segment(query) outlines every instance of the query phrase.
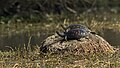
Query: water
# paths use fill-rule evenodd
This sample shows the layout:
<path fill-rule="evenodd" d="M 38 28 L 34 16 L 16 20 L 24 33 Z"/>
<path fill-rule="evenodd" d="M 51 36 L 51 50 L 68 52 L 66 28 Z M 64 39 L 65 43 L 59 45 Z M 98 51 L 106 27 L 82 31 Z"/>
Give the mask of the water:
<path fill-rule="evenodd" d="M 8 35 L 4 36 L 0 36 L 0 50 L 5 51 L 6 50 L 10 50 L 12 47 L 12 49 L 19 48 L 23 47 L 24 45 L 27 46 L 29 41 L 30 41 L 30 43 L 32 47 L 36 45 L 40 46 L 43 40 L 54 33 L 50 32 L 50 31 L 45 32 L 47 31 L 41 31 L 43 32 L 39 31 L 34 31 L 32 32 L 27 32 L 16 34 L 10 36 Z M 30 39 L 31 36 L 31 41 Z"/>
<path fill-rule="evenodd" d="M 24 46 L 25 44 L 27 47 L 30 37 L 31 37 L 30 43 L 32 47 L 36 45 L 40 46 L 43 40 L 49 36 L 55 33 L 55 30 L 51 31 L 52 30 L 40 29 L 36 29 L 32 31 L 26 31 L 18 33 L 10 33 L 12 34 L 7 33 L 7 34 L 3 36 L 4 35 L 0 35 L 0 50 L 2 51 L 11 50 L 12 47 L 12 49 L 19 48 L 20 48 Z M 107 29 L 103 29 L 101 34 L 100 35 L 112 45 L 115 46 L 120 46 L 120 32 L 115 30 L 116 29 L 109 29 L 105 28 Z"/>
<path fill-rule="evenodd" d="M 120 47 L 120 31 L 119 31 L 116 29 L 109 29 L 107 28 L 103 30 L 103 36 L 102 34 L 103 38 L 105 38 L 111 45 Z"/>

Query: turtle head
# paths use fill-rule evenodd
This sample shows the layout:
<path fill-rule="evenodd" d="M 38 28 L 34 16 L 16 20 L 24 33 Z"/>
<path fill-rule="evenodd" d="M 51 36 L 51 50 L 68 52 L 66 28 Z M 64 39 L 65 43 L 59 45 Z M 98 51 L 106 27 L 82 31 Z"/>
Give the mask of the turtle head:
<path fill-rule="evenodd" d="M 56 32 L 59 36 L 64 38 L 65 36 L 65 34 L 57 31 Z"/>
<path fill-rule="evenodd" d="M 60 25 L 62 28 L 63 29 L 66 31 L 67 30 L 65 26 L 61 25 Z"/>

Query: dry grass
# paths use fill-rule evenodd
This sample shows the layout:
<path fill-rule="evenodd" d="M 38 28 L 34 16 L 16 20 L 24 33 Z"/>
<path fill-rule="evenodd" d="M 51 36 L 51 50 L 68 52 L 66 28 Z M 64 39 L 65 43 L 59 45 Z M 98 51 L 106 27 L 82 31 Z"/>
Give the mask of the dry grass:
<path fill-rule="evenodd" d="M 28 49 L 29 47 L 21 49 L 22 50 L 14 51 L 4 52 L 0 52 L 0 64 L 1 68 L 51 68 L 55 67 L 60 68 L 60 67 L 64 68 L 68 67 L 69 68 L 84 67 L 91 67 L 95 68 L 99 67 L 106 68 L 119 68 L 120 66 L 120 53 L 119 51 L 113 54 L 106 55 L 104 54 L 99 53 L 93 54 L 84 54 L 76 55 L 70 52 L 69 52 L 65 54 L 54 54 L 50 53 L 46 54 L 40 54 L 40 52 L 38 51 L 40 51 L 38 47 L 36 46 L 33 51 Z"/>
<path fill-rule="evenodd" d="M 106 55 L 98 53 L 99 54 L 85 54 L 75 55 L 70 52 L 65 54 L 41 54 L 40 50 L 38 45 L 30 45 L 30 39 L 28 45 L 24 45 L 24 47 L 22 48 L 17 48 L 15 52 L 14 49 L 13 49 L 9 51 L 0 52 L 0 67 L 3 68 L 81 68 L 79 67 L 84 68 L 120 68 L 120 50 L 113 54 Z M 14 32 L 17 33 L 25 32 L 29 32 L 37 30 L 47 30 L 55 32 L 55 29 L 62 29 L 58 27 L 61 24 L 71 24 L 75 23 L 79 24 L 83 24 L 89 27 L 90 27 L 91 30 L 96 32 L 104 37 L 105 35 L 103 31 L 107 29 L 111 29 L 117 33 L 117 38 L 120 31 L 120 22 L 119 20 L 115 20 L 114 22 L 108 19 L 108 21 L 106 21 L 107 19 L 107 17 L 105 18 L 106 20 L 104 21 L 100 21 L 95 19 L 91 17 L 90 19 L 86 19 L 84 16 L 83 18 L 85 19 L 82 20 L 79 19 L 83 17 L 78 17 L 77 22 L 70 21 L 69 19 L 65 19 L 64 21 L 66 22 L 62 23 L 64 22 L 54 23 L 46 23 L 30 24 L 32 23 L 26 24 L 17 24 L 19 25 L 14 24 L 14 25 L 11 23 L 6 25 L 4 24 L 0 25 L 1 26 L 0 33 L 2 35 L 6 35 L 10 33 L 13 34 Z M 34 46 L 32 50 L 31 47 L 31 46 Z M 119 49 L 119 45 L 116 45 L 118 47 Z M 119 18 L 118 16 L 116 19 Z M 116 35 L 115 32 L 114 35 Z M 118 40 L 119 42 L 119 37 Z M 114 41 L 113 39 L 112 41 Z M 115 44 L 115 42 L 113 43 Z"/>
<path fill-rule="evenodd" d="M 30 45 L 31 38 L 31 36 L 28 43 L 28 45 L 25 45 L 23 48 L 19 49 L 18 47 L 17 51 L 14 51 L 14 49 L 11 50 L 6 52 L 0 52 L 0 64 L 1 68 L 62 68 L 60 67 L 65 68 L 89 68 L 87 67 L 94 68 L 99 68 L 97 67 L 106 68 L 119 68 L 120 66 L 120 52 L 119 48 L 116 52 L 117 53 L 109 54 L 95 53 L 91 54 L 87 53 L 83 54 L 82 53 L 78 55 L 77 53 L 77 55 L 72 53 L 73 52 L 67 52 L 64 54 L 59 53 L 59 54 L 48 53 L 44 54 L 41 53 L 38 45 L 37 45 L 33 47 L 35 48 L 31 49 L 31 43 Z"/>

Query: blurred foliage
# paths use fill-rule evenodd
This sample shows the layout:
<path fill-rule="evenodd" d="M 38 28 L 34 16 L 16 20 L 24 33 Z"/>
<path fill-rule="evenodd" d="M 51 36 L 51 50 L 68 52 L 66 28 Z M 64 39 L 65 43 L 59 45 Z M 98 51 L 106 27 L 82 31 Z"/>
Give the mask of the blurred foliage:
<path fill-rule="evenodd" d="M 12 18 L 13 19 L 14 17 L 15 21 L 17 19 L 23 20 L 23 19 L 27 20 L 31 20 L 37 22 L 35 21 L 45 20 L 51 15 L 56 15 L 60 17 L 60 18 L 64 18 L 60 16 L 63 15 L 69 17 L 71 17 L 67 15 L 70 14 L 72 14 L 73 17 L 73 15 L 75 16 L 79 14 L 87 11 L 88 12 L 94 12 L 99 11 L 103 10 L 101 11 L 107 11 L 105 10 L 116 13 L 120 11 L 119 6 L 120 8 L 120 1 L 118 0 L 10 0 L 4 1 L 6 0 L 1 0 L 0 5 L 0 15 L 1 19 L 8 17 L 7 20 Z M 66 18 L 65 16 L 64 20 Z M 51 18 L 50 19 L 51 21 Z"/>

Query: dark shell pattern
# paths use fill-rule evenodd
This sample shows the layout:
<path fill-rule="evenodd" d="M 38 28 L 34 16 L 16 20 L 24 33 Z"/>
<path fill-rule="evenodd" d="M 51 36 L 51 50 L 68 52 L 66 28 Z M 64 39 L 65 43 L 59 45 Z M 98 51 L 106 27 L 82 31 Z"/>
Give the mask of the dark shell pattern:
<path fill-rule="evenodd" d="M 66 31 L 62 33 L 58 32 L 57 33 L 59 36 L 65 38 L 63 39 L 72 40 L 77 40 L 81 38 L 86 38 L 89 34 L 91 32 L 86 26 L 78 24 L 74 24 L 70 25 L 67 27 L 63 27 L 62 25 L 62 28 Z"/>

